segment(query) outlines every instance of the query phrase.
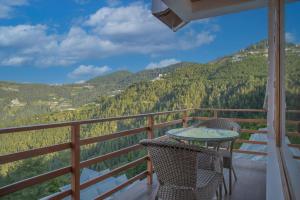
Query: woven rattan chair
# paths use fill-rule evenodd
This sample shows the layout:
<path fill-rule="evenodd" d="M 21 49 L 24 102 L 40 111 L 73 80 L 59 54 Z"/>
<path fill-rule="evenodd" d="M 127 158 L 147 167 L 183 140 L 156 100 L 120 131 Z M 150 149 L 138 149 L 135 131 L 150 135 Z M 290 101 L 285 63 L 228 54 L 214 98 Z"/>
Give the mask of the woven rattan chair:
<path fill-rule="evenodd" d="M 223 180 L 222 165 L 222 157 L 218 152 L 207 149 L 201 149 L 195 146 L 179 143 L 175 140 L 171 141 L 165 139 L 163 140 L 156 139 L 152 140 L 143 140 L 139 143 L 147 147 L 151 159 L 159 182 L 159 187 L 157 192 L 156 199 L 169 200 L 201 200 L 212 199 L 216 194 L 222 194 L 222 184 Z M 223 195 L 217 195 L 220 200 Z"/>
<path fill-rule="evenodd" d="M 234 141 L 229 141 L 231 142 L 225 142 L 220 145 L 221 149 L 218 151 L 222 154 L 223 158 L 223 167 L 229 169 L 229 194 L 231 194 L 232 190 L 232 171 L 235 179 L 236 181 L 237 179 L 236 172 L 235 172 L 232 161 L 232 152 Z M 203 126 L 209 128 L 223 129 L 232 130 L 239 132 L 240 132 L 240 126 L 236 123 L 225 119 L 215 118 L 217 119 L 208 120 L 197 125 L 195 126 Z M 212 146 L 215 144 L 211 144 Z M 225 186 L 225 190 L 226 192 L 226 188 Z"/>

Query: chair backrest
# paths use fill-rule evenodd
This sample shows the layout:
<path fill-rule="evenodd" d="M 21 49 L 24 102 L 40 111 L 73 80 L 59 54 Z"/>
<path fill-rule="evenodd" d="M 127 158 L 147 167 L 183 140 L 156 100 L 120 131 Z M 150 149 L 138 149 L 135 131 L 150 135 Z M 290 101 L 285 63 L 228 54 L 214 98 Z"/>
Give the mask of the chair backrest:
<path fill-rule="evenodd" d="M 215 118 L 217 119 L 213 119 L 205 121 L 197 125 L 198 126 L 204 126 L 208 128 L 222 129 L 231 130 L 237 131 L 239 133 L 241 128 L 240 125 L 235 122 L 228 120 L 229 119 Z M 234 144 L 230 141 L 228 142 L 224 142 L 220 144 L 219 143 L 219 147 L 228 149 L 228 150 L 232 151 L 233 145 Z M 213 142 L 209 143 L 208 142 L 208 146 L 213 146 L 216 144 Z"/>
<path fill-rule="evenodd" d="M 210 165 L 207 163 L 213 163 L 210 155 L 205 153 L 205 150 L 201 151 L 196 149 L 192 149 L 190 145 L 166 141 L 155 140 L 143 140 L 139 143 L 146 146 L 150 155 L 152 162 L 160 184 L 165 185 L 181 186 L 186 187 L 190 187 L 195 188 L 197 180 L 197 171 L 199 164 L 199 157 L 203 157 L 202 158 L 201 162 L 206 163 L 206 165 Z"/>
<path fill-rule="evenodd" d="M 208 128 L 217 128 L 222 129 L 233 130 L 239 132 L 241 128 L 238 123 L 229 120 L 227 119 L 218 118 L 214 119 L 208 120 L 199 124 L 199 126 L 204 126 Z"/>

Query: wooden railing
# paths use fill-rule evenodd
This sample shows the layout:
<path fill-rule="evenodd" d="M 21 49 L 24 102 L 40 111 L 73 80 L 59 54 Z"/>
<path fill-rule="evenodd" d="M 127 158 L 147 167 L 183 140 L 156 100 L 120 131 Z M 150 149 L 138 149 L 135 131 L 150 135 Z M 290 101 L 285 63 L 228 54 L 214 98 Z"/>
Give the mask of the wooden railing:
<path fill-rule="evenodd" d="M 71 149 L 71 161 L 70 166 L 62 168 L 43 174 L 20 181 L 0 188 L 0 197 L 52 179 L 67 174 L 71 174 L 71 189 L 51 195 L 50 199 L 61 199 L 70 195 L 75 200 L 80 199 L 80 191 L 88 187 L 104 180 L 110 177 L 115 176 L 129 169 L 146 162 L 147 164 L 147 169 L 139 174 L 131 178 L 122 184 L 101 195 L 96 199 L 103 199 L 122 189 L 137 180 L 142 179 L 147 177 L 147 183 L 151 185 L 152 181 L 153 167 L 148 155 L 121 166 L 112 170 L 106 174 L 92 179 L 80 184 L 80 169 L 113 158 L 126 154 L 133 151 L 139 150 L 143 147 L 138 144 L 131 146 L 86 160 L 80 162 L 80 147 L 86 145 L 110 140 L 126 136 L 135 135 L 142 132 L 147 132 L 147 138 L 151 139 L 154 138 L 154 130 L 163 128 L 168 126 L 182 124 L 183 127 L 187 127 L 189 120 L 207 120 L 213 118 L 221 117 L 220 113 L 234 112 L 243 113 L 266 113 L 266 110 L 252 109 L 186 109 L 182 110 L 152 113 L 136 115 L 87 120 L 66 122 L 27 126 L 0 129 L 0 134 L 4 134 L 27 131 L 33 131 L 45 129 L 50 129 L 62 127 L 71 127 L 71 141 L 65 143 L 39 148 L 29 150 L 0 156 L 0 165 L 16 161 L 43 155 L 68 149 Z M 80 129 L 81 125 L 132 119 L 139 119 L 141 118 L 147 119 L 147 125 L 142 127 L 116 132 L 111 134 L 88 138 L 80 139 Z M 176 120 L 155 124 L 154 116 L 173 114 L 177 114 L 182 112 L 182 117 Z M 266 124 L 266 118 L 257 119 L 247 118 L 227 118 L 240 123 L 253 123 Z M 242 139 L 238 139 L 236 143 L 245 143 L 261 145 L 266 145 L 266 142 Z M 249 154 L 267 156 L 266 152 L 249 151 L 234 149 L 235 152 Z M 268 131 L 243 129 L 240 132 L 251 134 L 255 133 L 266 134 Z M 196 116 L 195 112 L 210 112 L 214 115 L 210 117 Z M 291 132 L 290 135 L 300 137 L 299 132 Z M 300 148 L 300 145 L 292 144 L 291 147 Z M 290 121 L 287 123 L 299 123 L 299 121 Z M 195 115 L 188 115 L 192 113 Z"/>

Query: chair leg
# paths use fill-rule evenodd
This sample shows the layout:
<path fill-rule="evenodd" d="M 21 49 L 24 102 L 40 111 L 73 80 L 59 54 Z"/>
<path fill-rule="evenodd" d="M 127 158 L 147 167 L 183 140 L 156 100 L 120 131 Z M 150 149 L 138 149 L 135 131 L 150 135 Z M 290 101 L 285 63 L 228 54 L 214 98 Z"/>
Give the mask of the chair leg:
<path fill-rule="evenodd" d="M 225 194 L 227 194 L 227 188 L 224 176 L 223 177 L 223 183 Z"/>
<path fill-rule="evenodd" d="M 237 181 L 237 176 L 233 166 L 232 165 L 232 169 L 235 180 Z"/>
<path fill-rule="evenodd" d="M 223 197 L 222 190 L 222 184 L 220 184 L 219 187 L 219 200 L 222 200 L 222 195 Z"/>
<path fill-rule="evenodd" d="M 232 189 L 232 169 L 230 166 L 229 171 L 229 195 L 231 195 Z"/>

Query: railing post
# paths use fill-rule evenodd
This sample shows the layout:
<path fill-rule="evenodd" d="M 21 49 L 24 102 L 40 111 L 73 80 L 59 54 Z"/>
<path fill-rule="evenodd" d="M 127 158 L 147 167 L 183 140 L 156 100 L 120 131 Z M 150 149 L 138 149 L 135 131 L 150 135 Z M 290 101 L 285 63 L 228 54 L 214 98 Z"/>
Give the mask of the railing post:
<path fill-rule="evenodd" d="M 187 111 L 183 111 L 183 113 L 182 124 L 184 128 L 188 127 L 188 115 Z"/>
<path fill-rule="evenodd" d="M 72 147 L 71 151 L 72 155 L 71 157 L 72 163 L 72 175 L 71 180 L 72 198 L 74 200 L 79 200 L 80 198 L 80 144 L 79 146 L 80 138 L 80 126 L 79 124 L 75 124 L 71 126 L 71 139 Z"/>
<path fill-rule="evenodd" d="M 148 127 L 147 134 L 147 138 L 149 139 L 153 139 L 154 137 L 154 130 L 153 132 L 154 124 L 154 119 L 152 115 L 149 115 L 147 119 Z M 148 171 L 147 178 L 147 184 L 152 184 L 153 178 L 153 165 L 151 160 L 150 159 L 149 153 L 148 152 L 147 168 L 147 173 Z"/>
<path fill-rule="evenodd" d="M 214 110 L 214 118 L 218 118 L 218 111 L 216 110 Z"/>

